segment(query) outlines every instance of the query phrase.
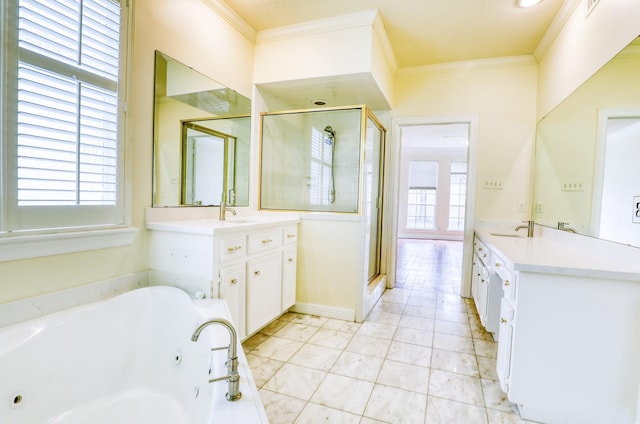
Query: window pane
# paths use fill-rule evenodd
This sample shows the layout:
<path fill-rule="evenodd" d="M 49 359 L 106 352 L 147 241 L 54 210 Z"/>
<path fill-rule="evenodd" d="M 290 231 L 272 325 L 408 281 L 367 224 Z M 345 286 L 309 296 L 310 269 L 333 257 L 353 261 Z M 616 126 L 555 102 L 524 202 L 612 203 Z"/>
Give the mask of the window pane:
<path fill-rule="evenodd" d="M 407 212 L 407 229 L 426 230 L 431 230 L 435 229 L 435 218 L 437 190 L 437 185 L 438 163 L 435 161 L 409 161 L 409 182 Z"/>
<path fill-rule="evenodd" d="M 19 44 L 21 51 L 18 66 L 17 162 L 18 188 L 18 205 L 115 205 L 117 188 L 118 102 L 117 84 L 102 82 L 107 80 L 117 81 L 119 72 L 120 16 L 120 3 L 110 0 L 19 0 Z M 82 69 L 78 75 L 69 75 L 69 69 Z M 33 51 L 36 55 L 24 53 Z"/>
<path fill-rule="evenodd" d="M 451 231 L 460 231 L 464 230 L 466 183 L 466 177 L 467 166 L 466 162 L 452 162 L 451 166 L 450 185 L 449 216 L 448 229 Z"/>

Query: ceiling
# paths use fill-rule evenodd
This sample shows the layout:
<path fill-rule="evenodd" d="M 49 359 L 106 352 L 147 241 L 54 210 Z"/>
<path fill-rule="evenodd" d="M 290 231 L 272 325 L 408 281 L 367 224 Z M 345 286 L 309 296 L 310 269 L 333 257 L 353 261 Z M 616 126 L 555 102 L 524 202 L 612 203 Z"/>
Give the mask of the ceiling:
<path fill-rule="evenodd" d="M 399 69 L 420 66 L 459 61 L 533 54 L 550 26 L 565 0 L 545 0 L 533 8 L 520 8 L 515 5 L 515 0 L 223 0 L 256 31 L 258 31 L 374 9 L 379 9 Z"/>

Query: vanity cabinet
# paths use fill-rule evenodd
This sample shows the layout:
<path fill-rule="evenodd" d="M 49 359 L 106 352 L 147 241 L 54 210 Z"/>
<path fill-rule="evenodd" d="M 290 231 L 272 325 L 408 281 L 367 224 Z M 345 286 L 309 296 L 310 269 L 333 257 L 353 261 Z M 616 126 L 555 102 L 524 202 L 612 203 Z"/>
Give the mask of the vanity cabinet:
<path fill-rule="evenodd" d="M 208 220 L 177 222 L 162 222 L 149 224 L 151 242 L 150 247 L 150 280 L 152 284 L 165 284 L 180 287 L 195 297 L 201 296 L 226 299 L 238 336 L 242 340 L 253 334 L 293 306 L 296 298 L 297 218 L 276 222 L 235 222 L 231 219 L 227 221 Z"/>
<path fill-rule="evenodd" d="M 483 326 L 488 332 L 492 333 L 495 339 L 499 328 L 499 320 L 500 300 L 502 296 L 501 282 L 494 270 L 494 254 L 477 236 L 474 241 L 474 252 L 472 270 L 472 294 L 480 320 Z"/>
<path fill-rule="evenodd" d="M 500 385 L 510 401 L 516 404 L 522 418 L 538 422 L 596 424 L 607 422 L 623 424 L 638 424 L 640 417 L 640 336 L 638 328 L 640 305 L 640 250 L 595 239 L 545 228 L 533 238 L 493 235 L 489 232 L 481 234 L 482 242 L 492 253 L 493 271 L 501 283 L 501 291 L 496 369 Z"/>

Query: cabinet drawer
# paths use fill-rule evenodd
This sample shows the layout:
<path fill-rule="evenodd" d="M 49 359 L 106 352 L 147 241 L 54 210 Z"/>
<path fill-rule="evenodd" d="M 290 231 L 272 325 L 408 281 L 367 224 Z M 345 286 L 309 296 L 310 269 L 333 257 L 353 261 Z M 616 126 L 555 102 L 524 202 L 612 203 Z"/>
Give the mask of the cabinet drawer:
<path fill-rule="evenodd" d="M 277 229 L 249 235 L 248 238 L 248 253 L 252 254 L 268 250 L 272 248 L 282 246 L 282 237 L 283 233 L 282 229 Z"/>
<path fill-rule="evenodd" d="M 287 244 L 293 244 L 297 242 L 297 232 L 298 230 L 297 225 L 293 225 L 285 227 L 284 232 L 284 243 Z"/>
<path fill-rule="evenodd" d="M 227 261 L 231 260 L 235 258 L 240 258 L 244 255 L 245 247 L 245 242 L 244 237 L 240 236 L 240 237 L 229 238 L 225 238 L 219 241 L 220 245 L 219 258 L 221 262 Z"/>
<path fill-rule="evenodd" d="M 493 270 L 499 277 L 502 281 L 503 296 L 513 302 L 515 300 L 516 280 L 516 274 L 511 268 L 507 267 L 504 260 L 498 255 L 494 254 L 492 257 L 493 266 Z"/>
<path fill-rule="evenodd" d="M 488 248 L 477 238 L 474 241 L 474 251 L 481 260 L 486 263 L 488 261 L 489 255 L 490 253 Z"/>

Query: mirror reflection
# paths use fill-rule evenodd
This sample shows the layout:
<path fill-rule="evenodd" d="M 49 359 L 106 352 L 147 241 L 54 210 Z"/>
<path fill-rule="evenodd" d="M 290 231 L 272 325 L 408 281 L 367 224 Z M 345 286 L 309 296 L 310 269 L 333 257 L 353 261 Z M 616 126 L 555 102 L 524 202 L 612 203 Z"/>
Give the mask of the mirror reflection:
<path fill-rule="evenodd" d="M 250 114 L 251 103 L 249 99 L 156 50 L 155 72 L 153 196 L 153 207 L 190 206 L 218 206 L 222 200 L 229 204 L 246 207 L 249 202 L 249 169 L 251 126 Z"/>
<path fill-rule="evenodd" d="M 538 123 L 534 177 L 533 216 L 538 223 L 622 243 L 640 246 L 640 178 L 636 161 L 640 154 L 640 38 L 635 40 L 595 74 L 555 109 Z"/>

